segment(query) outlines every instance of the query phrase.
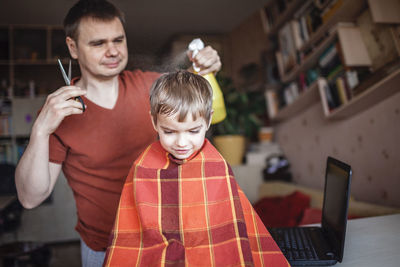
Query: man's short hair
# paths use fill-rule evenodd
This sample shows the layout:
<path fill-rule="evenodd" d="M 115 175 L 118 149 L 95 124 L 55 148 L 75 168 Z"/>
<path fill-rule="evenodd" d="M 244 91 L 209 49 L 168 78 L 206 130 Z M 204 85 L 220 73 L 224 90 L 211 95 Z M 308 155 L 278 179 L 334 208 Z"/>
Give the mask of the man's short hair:
<path fill-rule="evenodd" d="M 163 75 L 154 82 L 150 92 L 150 98 L 151 114 L 156 124 L 157 122 L 157 114 L 163 114 L 169 116 L 176 114 L 178 111 L 178 121 L 183 122 L 188 114 L 192 114 L 193 120 L 197 120 L 197 116 L 203 117 L 208 124 L 212 114 L 212 99 L 213 95 L 211 86 L 207 80 L 201 76 L 184 70 L 179 70 L 179 71 L 168 73 Z"/>
<path fill-rule="evenodd" d="M 70 37 L 77 42 L 79 33 L 78 30 L 80 22 L 85 18 L 91 18 L 96 19 L 102 21 L 110 21 L 118 17 L 124 26 L 124 16 L 122 12 L 115 6 L 111 3 L 105 0 L 80 0 L 70 9 L 64 20 L 64 29 L 66 36 Z"/>

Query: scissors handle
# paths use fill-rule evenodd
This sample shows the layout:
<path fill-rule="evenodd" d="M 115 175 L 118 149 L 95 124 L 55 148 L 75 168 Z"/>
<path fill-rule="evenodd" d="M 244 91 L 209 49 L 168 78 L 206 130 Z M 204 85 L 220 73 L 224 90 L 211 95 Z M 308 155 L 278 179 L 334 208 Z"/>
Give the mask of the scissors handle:
<path fill-rule="evenodd" d="M 83 100 L 80 96 L 77 96 L 76 98 L 75 96 L 75 100 L 80 102 L 81 103 L 83 112 L 85 111 L 85 105 Z"/>

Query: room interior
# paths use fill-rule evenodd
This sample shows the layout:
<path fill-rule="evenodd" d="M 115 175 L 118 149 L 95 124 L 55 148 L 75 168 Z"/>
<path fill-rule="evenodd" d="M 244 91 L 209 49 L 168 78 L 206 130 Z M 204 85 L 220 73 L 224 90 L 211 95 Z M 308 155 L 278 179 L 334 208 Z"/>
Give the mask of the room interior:
<path fill-rule="evenodd" d="M 379 0 L 308 0 L 209 1 L 193 2 L 179 0 L 169 1 L 142 1 L 112 0 L 125 13 L 128 44 L 130 55 L 128 69 L 139 68 L 144 70 L 167 71 L 189 63 L 182 56 L 191 40 L 198 37 L 218 50 L 223 66 L 218 76 L 231 79 L 230 86 L 239 92 L 256 92 L 265 104 L 259 126 L 273 132 L 264 139 L 257 132 L 247 139 L 246 150 L 237 163 L 231 164 L 237 181 L 251 202 L 259 207 L 270 201 L 279 201 L 283 206 L 296 191 L 306 198 L 306 204 L 297 215 L 295 224 L 319 222 L 322 207 L 326 158 L 330 155 L 351 165 L 353 171 L 349 215 L 357 218 L 400 213 L 400 141 L 400 95 L 398 87 L 400 76 L 400 2 L 396 0 L 387 1 L 387 5 L 379 5 Z M 56 64 L 55 57 L 61 57 L 64 63 L 68 57 L 63 46 L 62 18 L 75 0 L 52 1 L 48 0 L 32 1 L 15 0 L 0 2 L 0 65 L 2 130 L 0 141 L 3 162 L 17 163 L 23 148 L 29 140 L 29 132 L 37 112 L 49 92 L 64 84 Z M 23 210 L 19 227 L 14 231 L 4 232 L 0 238 L 2 244 L 18 241 L 32 241 L 52 244 L 53 266 L 80 266 L 79 260 L 72 262 L 79 250 L 79 237 L 75 230 L 76 214 L 73 196 L 65 178 L 61 175 L 49 200 L 33 210 Z M 370 79 L 360 77 L 359 86 L 353 87 L 352 95 L 335 107 L 331 107 L 325 97 L 321 79 L 328 78 L 320 74 L 308 83 L 314 66 L 319 64 L 334 39 L 339 41 L 346 71 L 368 71 Z M 283 40 L 285 28 L 300 24 L 308 9 L 308 5 L 317 5 L 319 24 L 307 27 L 309 36 L 292 34 L 294 49 L 287 51 Z M 287 160 L 290 178 L 275 176 L 271 178 L 265 174 L 269 159 L 280 156 Z M 263 212 L 276 216 L 283 210 L 277 206 Z M 12 117 L 13 122 L 9 132 L 5 130 L 4 121 Z M 79 75 L 78 66 L 73 63 L 73 74 Z M 208 138 L 213 138 L 218 130 L 212 130 Z M 62 260 L 64 255 L 68 255 L 69 261 Z M 28 38 L 33 38 L 32 43 L 26 44 Z M 345 35 L 351 30 L 353 34 Z"/>

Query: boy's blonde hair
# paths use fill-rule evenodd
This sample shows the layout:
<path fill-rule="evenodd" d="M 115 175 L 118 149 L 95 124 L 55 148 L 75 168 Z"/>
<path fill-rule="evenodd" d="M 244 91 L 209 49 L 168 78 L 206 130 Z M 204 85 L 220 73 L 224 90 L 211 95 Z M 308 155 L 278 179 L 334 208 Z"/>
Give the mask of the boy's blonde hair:
<path fill-rule="evenodd" d="M 157 121 L 157 114 L 163 114 L 169 116 L 173 115 L 179 112 L 178 117 L 178 122 L 183 122 L 188 114 L 191 113 L 193 120 L 197 120 L 197 116 L 203 117 L 207 123 L 209 123 L 212 115 L 212 89 L 208 81 L 201 76 L 184 70 L 177 71 L 165 74 L 160 77 L 154 82 L 150 92 L 150 100 L 151 114 L 156 125 Z"/>

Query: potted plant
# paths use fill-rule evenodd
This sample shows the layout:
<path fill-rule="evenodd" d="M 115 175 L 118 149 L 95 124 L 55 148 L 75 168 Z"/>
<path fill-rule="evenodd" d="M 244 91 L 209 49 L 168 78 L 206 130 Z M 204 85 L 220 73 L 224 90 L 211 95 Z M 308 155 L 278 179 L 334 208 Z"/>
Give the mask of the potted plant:
<path fill-rule="evenodd" d="M 265 116 L 266 111 L 265 100 L 263 92 L 257 91 L 249 91 L 251 92 L 240 91 L 235 88 L 231 79 L 226 77 L 217 76 L 217 79 L 223 93 L 227 115 L 225 119 L 221 122 L 212 126 L 213 143 L 228 162 L 230 165 L 241 165 L 247 142 L 256 140 L 258 131 L 263 124 L 262 117 Z"/>

